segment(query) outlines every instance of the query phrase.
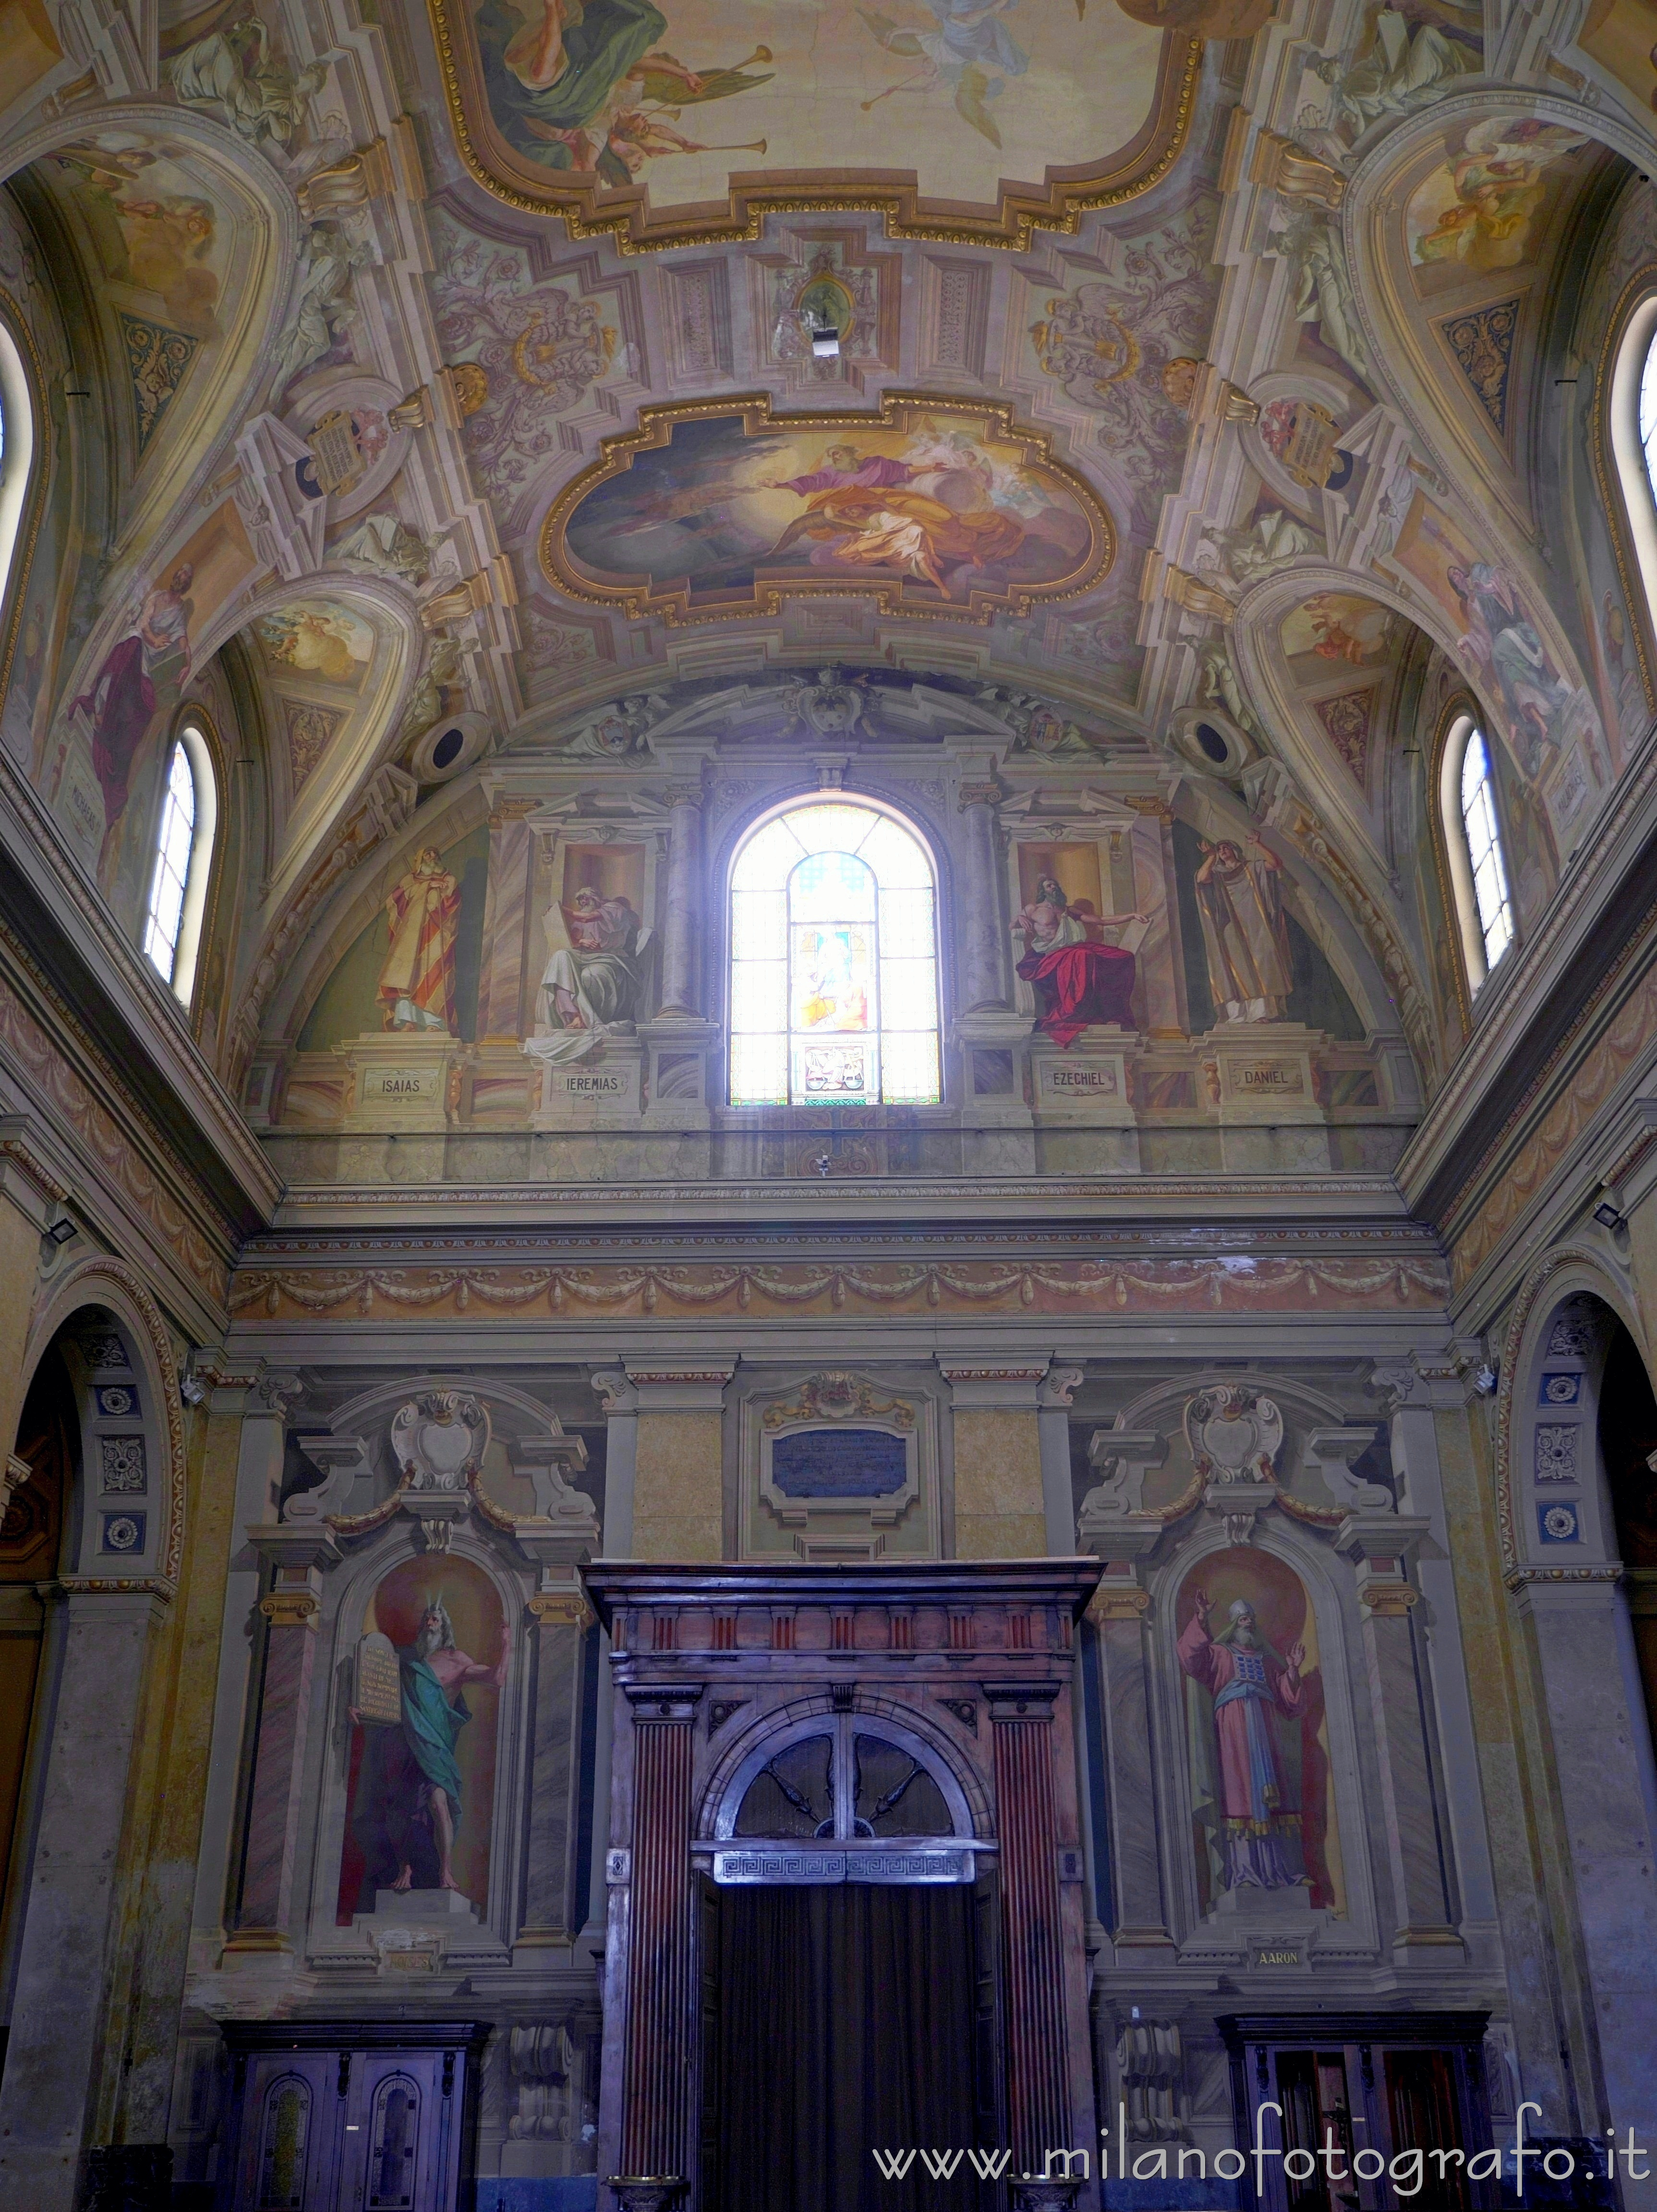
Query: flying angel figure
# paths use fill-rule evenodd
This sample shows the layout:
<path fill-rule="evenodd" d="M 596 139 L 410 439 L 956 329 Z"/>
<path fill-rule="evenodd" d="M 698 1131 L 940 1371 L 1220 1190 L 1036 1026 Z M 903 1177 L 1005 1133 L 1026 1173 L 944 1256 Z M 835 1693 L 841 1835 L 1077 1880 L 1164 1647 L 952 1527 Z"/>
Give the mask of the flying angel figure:
<path fill-rule="evenodd" d="M 1024 74 L 1029 58 L 1010 35 L 1001 19 L 1019 0 L 924 0 L 940 27 L 935 31 L 912 32 L 900 28 L 892 19 L 862 7 L 858 11 L 881 47 L 899 57 L 924 57 L 923 67 L 860 105 L 865 113 L 893 93 L 907 90 L 926 93 L 943 84 L 952 88 L 956 109 L 969 125 L 998 149 L 1003 142 L 987 105 L 1002 93 L 1009 78 Z"/>

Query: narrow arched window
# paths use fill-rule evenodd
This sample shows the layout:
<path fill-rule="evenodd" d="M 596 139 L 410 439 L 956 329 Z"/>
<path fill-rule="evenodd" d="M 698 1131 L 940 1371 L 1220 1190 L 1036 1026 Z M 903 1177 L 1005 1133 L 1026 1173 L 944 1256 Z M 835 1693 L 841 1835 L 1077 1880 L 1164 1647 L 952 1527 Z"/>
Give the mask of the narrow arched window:
<path fill-rule="evenodd" d="M 1444 757 L 1441 793 L 1451 873 L 1469 979 L 1475 991 L 1512 945 L 1514 934 L 1513 908 L 1497 807 L 1491 759 L 1485 735 L 1470 718 L 1465 716 L 1451 731 Z"/>
<path fill-rule="evenodd" d="M 1609 369 L 1605 424 L 1621 500 L 1612 500 L 1602 469 L 1601 481 L 1624 550 L 1631 550 L 1649 610 L 1657 610 L 1657 291 L 1636 302 L 1615 341 L 1615 355 Z M 1621 621 L 1620 610 L 1608 593 L 1608 616 Z M 1645 657 L 1636 618 L 1636 644 L 1642 664 Z M 1623 646 L 1618 643 L 1615 656 L 1620 664 Z"/>
<path fill-rule="evenodd" d="M 157 830 L 143 948 L 152 965 L 184 1005 L 190 1004 L 197 966 L 215 819 L 215 799 L 210 761 L 201 732 L 187 724 L 176 735 L 169 757 Z"/>
<path fill-rule="evenodd" d="M 828 799 L 796 805 L 756 826 L 737 852 L 730 878 L 730 1101 L 734 1105 L 937 1104 L 941 1095 L 934 872 L 926 849 L 911 827 L 871 802 Z"/>
<path fill-rule="evenodd" d="M 3 322 L 0 320 L 0 594 L 9 585 L 21 535 L 34 456 L 34 426 L 29 381 L 16 342 Z"/>

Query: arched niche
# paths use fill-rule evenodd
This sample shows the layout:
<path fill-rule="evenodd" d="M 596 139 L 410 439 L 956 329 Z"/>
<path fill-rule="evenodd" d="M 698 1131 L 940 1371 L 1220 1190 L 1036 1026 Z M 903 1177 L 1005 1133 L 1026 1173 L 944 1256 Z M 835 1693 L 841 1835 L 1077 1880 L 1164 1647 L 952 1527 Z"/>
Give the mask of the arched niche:
<path fill-rule="evenodd" d="M 14 1732 L 10 1862 L 0 1992 L 9 2033 L 0 2095 L 0 2126 L 16 2154 L 83 2137 L 96 2082 L 106 1984 L 96 1971 L 64 1981 L 64 1958 L 106 1958 L 118 1914 L 130 1906 L 124 1875 L 130 1789 L 155 1627 L 176 1586 L 183 1541 L 183 1421 L 172 1351 L 161 1316 L 135 1278 L 119 1262 L 99 1260 L 65 1273 L 39 1314 L 26 1358 L 26 1426 L 9 1444 L 27 1455 L 37 1494 L 15 1532 L 23 1577 L 0 1584 L 9 1628 L 37 1636 L 26 1714 Z M 23 1698 L 27 1655 L 14 1645 L 6 1654 L 12 1694 Z M 88 1866 L 114 1869 L 112 1878 L 87 1881 Z"/>
<path fill-rule="evenodd" d="M 443 1552 L 419 1548 L 412 1523 L 401 1516 L 324 1580 L 319 1633 L 325 1638 L 311 1691 L 318 1749 L 307 1794 L 314 1811 L 297 1846 L 295 1898 L 309 1897 L 292 1937 L 315 1952 L 373 1960 L 388 1934 L 393 1946 L 448 1930 L 444 1941 L 489 1948 L 512 1942 L 525 1838 L 514 1812 L 531 1717 L 530 1653 L 523 1626 L 533 1572 L 515 1573 L 470 1527 L 455 1529 Z M 453 1892 L 440 1888 L 436 1829 L 429 1805 L 419 1802 L 432 1777 L 404 1753 L 402 1660 L 416 1648 L 425 1607 L 434 1596 L 446 1606 L 458 1654 L 492 1670 L 504 1654 L 504 1677 L 498 1686 L 467 1680 L 426 1687 L 424 1723 L 442 1736 L 435 1698 L 464 1702 L 472 1717 L 450 1728 L 461 1796 L 452 1852 Z M 365 1638 L 380 1637 L 377 1704 L 373 1658 L 364 1659 Z M 397 1888 L 407 1864 L 410 1888 Z"/>
<path fill-rule="evenodd" d="M 1338 1592 L 1327 1555 L 1274 1519 L 1235 1546 L 1221 1523 L 1202 1528 L 1149 1577 L 1156 1628 L 1150 1690 L 1154 1741 L 1167 1747 L 1158 1785 L 1168 1808 L 1161 1843 L 1175 1939 L 1184 1957 L 1236 1942 L 1241 1925 L 1279 1926 L 1304 1942 L 1336 1923 L 1342 1948 L 1378 1945 L 1381 1925 L 1363 1809 L 1369 1755 L 1355 1716 L 1356 1675 L 1348 1642 L 1357 1608 Z M 1302 1778 L 1309 1763 L 1317 1802 L 1312 1863 L 1288 1868 L 1314 1879 L 1271 1887 L 1228 1879 L 1223 1806 L 1202 1796 L 1206 1780 L 1220 1781 L 1223 1751 L 1211 1712 L 1217 1690 L 1187 1667 L 1199 1588 L 1214 1601 L 1209 1627 L 1215 1635 L 1229 1626 L 1232 1603 L 1246 1599 L 1280 1659 L 1288 1656 L 1277 1637 L 1304 1645 L 1300 1712 L 1278 1711 L 1273 1725 L 1295 1731 L 1281 1751 L 1285 1775 L 1297 1743 Z"/>
<path fill-rule="evenodd" d="M 1503 1345 L 1496 1425 L 1496 1501 L 1504 1580 L 1512 1598 L 1546 1790 L 1564 1814 L 1555 1826 L 1564 1868 L 1550 1899 L 1563 1934 L 1584 1957 L 1606 2107 L 1641 2131 L 1657 2123 L 1657 2033 L 1652 2022 L 1644 1962 L 1657 1946 L 1657 1772 L 1647 1698 L 1633 1607 L 1646 1600 L 1618 1547 L 1625 1535 L 1644 1551 L 1645 1497 L 1630 1500 L 1625 1421 L 1649 1419 L 1649 1397 L 1633 1386 L 1649 1370 L 1633 1307 L 1597 1253 L 1567 1247 L 1549 1255 L 1520 1287 Z"/>

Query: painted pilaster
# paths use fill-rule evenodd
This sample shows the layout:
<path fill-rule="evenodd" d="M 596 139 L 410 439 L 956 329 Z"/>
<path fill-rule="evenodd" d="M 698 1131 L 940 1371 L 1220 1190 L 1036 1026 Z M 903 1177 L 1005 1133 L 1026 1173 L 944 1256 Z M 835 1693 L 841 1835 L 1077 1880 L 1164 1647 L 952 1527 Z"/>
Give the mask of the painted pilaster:
<path fill-rule="evenodd" d="M 1009 1005 L 1009 945 L 1004 933 L 997 809 L 1004 794 L 997 777 L 998 755 L 974 742 L 965 746 L 950 743 L 962 830 L 959 879 L 956 885 L 960 962 L 956 995 L 957 1012 L 963 1017 L 985 1010 L 1003 1010 Z"/>
<path fill-rule="evenodd" d="M 34 1133 L 28 1116 L 0 1116 L 0 1454 L 10 1455 L 26 1394 L 25 1359 L 39 1273 L 43 1237 L 66 1194 L 31 1139 Z"/>
<path fill-rule="evenodd" d="M 1414 1614 L 1422 1600 L 1407 1571 L 1428 1526 L 1423 1518 L 1376 1512 L 1350 1514 L 1338 1529 L 1334 1547 L 1355 1564 L 1363 1623 L 1362 1634 L 1381 1782 L 1381 1826 L 1397 1923 L 1393 1938 L 1395 1961 L 1439 1964 L 1447 1951 L 1462 1956 L 1448 1834 L 1435 1782 L 1433 1749 L 1427 1729 L 1428 1695 Z"/>
<path fill-rule="evenodd" d="M 1635 1747 L 1635 1718 L 1629 1711 L 1625 1605 L 1618 1588 L 1621 1571 L 1613 1566 L 1578 1571 L 1581 1579 L 1553 1581 L 1544 1568 L 1517 1571 L 1514 1597 L 1534 1644 L 1537 1679 L 1545 1698 L 1559 1806 L 1574 1883 L 1575 1916 L 1584 1958 L 1606 2110 L 1593 2112 L 1590 2084 L 1578 2083 L 1585 2128 L 1615 2126 L 1622 2136 L 1631 2125 L 1641 2143 L 1657 2141 L 1657 2000 L 1648 1968 L 1657 1951 L 1657 1860 Z M 1647 2202 L 1657 2195 L 1656 2183 L 1647 2191 L 1629 2190 L 1630 2202 Z"/>
<path fill-rule="evenodd" d="M 597 1626 L 574 1571 L 598 1548 L 600 1529 L 585 1499 L 562 1480 L 566 1470 L 578 1474 L 586 1462 L 586 1449 L 579 1437 L 537 1437 L 519 1446 L 518 1465 L 557 1474 L 556 1493 L 568 1509 L 549 1529 L 519 1525 L 515 1540 L 538 1568 L 538 1588 L 529 1601 L 529 1640 L 533 1668 L 531 1765 L 526 1784 L 527 1832 L 523 1917 L 514 1948 L 567 1947 L 587 1917 L 587 1899 L 574 1895 L 572 1846 L 579 1800 L 579 1727 L 586 1638 Z M 538 1494 L 554 1487 L 543 1473 L 537 1486 Z"/>
<path fill-rule="evenodd" d="M 1440 1425 L 1460 1421 L 1464 1436 L 1468 1386 L 1450 1362 L 1426 1363 L 1418 1355 L 1410 1368 L 1378 1369 L 1373 1381 L 1389 1412 L 1393 1467 L 1401 1513 L 1426 1519 L 1428 1540 L 1413 1555 L 1410 1574 L 1423 1599 L 1416 1626 L 1440 1750 L 1439 1779 L 1460 1893 L 1461 1936 L 1476 1955 L 1494 1947 L 1496 1905 L 1469 1688 L 1439 1446 Z"/>
<path fill-rule="evenodd" d="M 258 1602 L 265 1626 L 265 1645 L 240 1893 L 235 1917 L 237 1948 L 285 1948 L 294 1907 L 294 1892 L 301 1820 L 309 1804 L 305 1771 L 320 1609 L 322 1571 L 338 1558 L 337 1547 L 327 1529 L 267 1525 L 247 1532 L 258 1552 L 273 1566 L 273 1587 Z"/>
<path fill-rule="evenodd" d="M 149 1643 L 161 1601 L 149 1592 L 100 1589 L 75 1577 L 51 1586 L 58 1612 L 48 1635 L 62 1639 L 61 1667 L 15 1988 L 3 2082 L 0 2082 L 0 2204 L 9 2212 L 70 2212 L 78 2197 L 83 2145 L 92 2130 L 89 2100 L 106 2003 L 106 1972 L 129 1774 Z"/>
<path fill-rule="evenodd" d="M 735 1368 L 731 1364 L 664 1365 L 628 1363 L 626 1372 L 637 1402 L 630 1556 L 642 1559 L 709 1561 L 725 1557 L 723 1395 Z"/>
<path fill-rule="evenodd" d="M 1019 1365 L 992 1366 L 943 1358 L 938 1364 L 951 1389 L 954 1479 L 954 1553 L 960 1558 L 1005 1559 L 1040 1557 L 1047 1554 L 1050 1511 L 1056 1512 L 1056 1471 L 1051 1478 L 1043 1454 L 1039 1393 L 1047 1372 L 1047 1360 Z"/>
<path fill-rule="evenodd" d="M 704 760 L 700 753 L 683 755 L 675 752 L 668 760 L 669 833 L 660 1012 L 663 1015 L 692 1017 L 701 1013 L 699 951 L 702 902 L 702 817 Z"/>
<path fill-rule="evenodd" d="M 236 1820 L 235 1778 L 247 1727 L 254 1653 L 262 1626 L 258 1607 L 264 1571 L 258 1549 L 245 1535 L 232 1546 L 225 1585 L 217 1678 L 214 1698 L 209 1789 L 203 1818 L 195 1888 L 192 1942 L 198 1967 L 214 1966 L 227 1929 L 234 1925 L 231 1884 Z M 212 1420 L 239 1425 L 233 1527 L 240 1531 L 276 1522 L 281 1497 L 287 1412 L 303 1393 L 294 1375 L 264 1374 L 256 1361 L 246 1371 L 206 1369 L 212 1388 L 209 1402 Z"/>
<path fill-rule="evenodd" d="M 1164 1532 L 1161 1521 L 1134 1513 L 1112 1522 L 1108 1537 L 1083 1524 L 1083 1547 L 1096 1549 L 1106 1561 L 1106 1571 L 1089 1603 L 1087 1617 L 1095 1632 L 1105 1742 L 1109 1856 L 1116 1920 L 1112 1936 L 1119 1964 L 1154 1960 L 1159 1953 L 1171 1958 L 1175 1947 L 1164 1884 L 1157 1825 L 1158 1785 L 1154 1765 L 1150 1728 L 1150 1594 L 1140 1585 L 1138 1563 L 1156 1547 Z M 1137 1440 L 1116 1435 L 1118 1445 Z"/>
<path fill-rule="evenodd" d="M 537 803 L 531 797 L 498 795 L 489 821 L 490 841 L 483 939 L 484 963 L 479 981 L 476 1031 L 480 1042 L 516 1042 L 531 1019 L 531 1011 L 524 1005 L 526 985 L 534 981 L 525 975 L 529 939 L 531 878 L 535 837 L 525 818 Z"/>

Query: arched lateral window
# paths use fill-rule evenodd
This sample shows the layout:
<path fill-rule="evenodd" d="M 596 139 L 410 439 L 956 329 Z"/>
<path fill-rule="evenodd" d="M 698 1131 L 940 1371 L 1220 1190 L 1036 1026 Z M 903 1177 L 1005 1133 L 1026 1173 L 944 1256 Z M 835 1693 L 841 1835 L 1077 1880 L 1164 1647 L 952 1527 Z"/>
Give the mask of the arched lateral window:
<path fill-rule="evenodd" d="M 941 1097 L 934 876 L 930 857 L 913 830 L 871 802 L 824 799 L 797 804 L 756 826 L 739 848 L 731 876 L 730 1100 L 733 1105 L 936 1104 Z"/>
<path fill-rule="evenodd" d="M 215 781 L 204 737 L 194 725 L 185 723 L 177 732 L 169 758 L 157 830 L 143 949 L 154 968 L 185 1006 L 191 1000 L 204 914 L 216 814 Z"/>
<path fill-rule="evenodd" d="M 29 380 L 16 343 L 3 320 L 0 320 L 0 595 L 10 581 L 26 507 L 34 454 L 34 425 Z"/>
<path fill-rule="evenodd" d="M 1471 717 L 1463 717 L 1451 728 L 1443 754 L 1440 797 L 1451 877 L 1469 981 L 1475 991 L 1514 942 L 1514 925 L 1490 752 L 1485 736 Z"/>
<path fill-rule="evenodd" d="M 1609 380 L 1608 421 L 1609 441 L 1622 491 L 1621 518 L 1644 585 L 1648 608 L 1657 613 L 1657 292 L 1637 302 L 1624 325 Z"/>

